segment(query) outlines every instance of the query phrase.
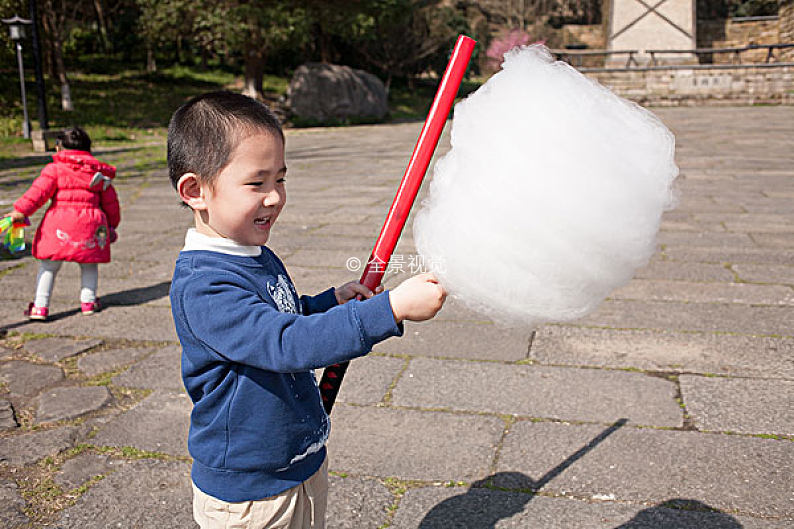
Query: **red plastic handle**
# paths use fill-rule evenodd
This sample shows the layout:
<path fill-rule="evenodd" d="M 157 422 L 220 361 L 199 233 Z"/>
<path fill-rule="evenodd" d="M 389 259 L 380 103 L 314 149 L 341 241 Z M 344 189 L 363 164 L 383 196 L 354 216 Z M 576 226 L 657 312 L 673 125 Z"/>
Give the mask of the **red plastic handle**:
<path fill-rule="evenodd" d="M 387 217 L 359 282 L 372 290 L 379 285 L 401 234 L 437 145 L 472 54 L 476 42 L 467 36 L 459 36 L 446 70 L 442 78 L 432 105 Z"/>
<path fill-rule="evenodd" d="M 467 36 L 459 36 L 416 145 L 388 214 L 360 280 L 362 284 L 373 290 L 380 284 L 389 262 L 406 222 L 438 142 L 472 54 L 476 41 Z M 325 369 L 320 385 L 320 390 L 326 412 L 330 414 L 343 379 L 348 363 L 343 363 L 330 366 Z"/>

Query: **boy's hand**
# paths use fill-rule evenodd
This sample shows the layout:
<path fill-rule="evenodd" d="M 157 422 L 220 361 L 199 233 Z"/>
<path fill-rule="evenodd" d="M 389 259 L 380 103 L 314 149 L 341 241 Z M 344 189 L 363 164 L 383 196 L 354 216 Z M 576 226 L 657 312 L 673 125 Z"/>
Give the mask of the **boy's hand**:
<path fill-rule="evenodd" d="M 368 288 L 357 281 L 353 281 L 345 284 L 340 287 L 334 289 L 334 293 L 339 304 L 343 304 L 350 300 L 355 298 L 360 295 L 366 299 L 370 298 L 374 295 L 383 292 L 384 288 L 381 284 L 376 288 L 374 293 Z"/>
<path fill-rule="evenodd" d="M 390 301 L 395 319 L 399 324 L 402 320 L 421 321 L 432 319 L 441 308 L 446 298 L 446 292 L 432 273 L 421 273 L 406 280 L 390 292 Z"/>

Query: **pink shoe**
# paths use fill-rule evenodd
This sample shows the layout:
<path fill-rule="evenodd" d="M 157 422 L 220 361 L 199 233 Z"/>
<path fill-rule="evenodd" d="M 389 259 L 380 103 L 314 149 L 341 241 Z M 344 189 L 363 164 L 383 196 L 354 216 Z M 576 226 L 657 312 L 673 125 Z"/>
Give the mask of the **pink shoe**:
<path fill-rule="evenodd" d="M 98 299 L 93 302 L 81 303 L 81 311 L 83 315 L 90 315 L 101 310 L 101 305 Z"/>
<path fill-rule="evenodd" d="M 47 307 L 39 307 L 35 306 L 34 302 L 30 302 L 28 309 L 24 313 L 29 319 L 34 320 L 46 320 L 49 312 Z"/>

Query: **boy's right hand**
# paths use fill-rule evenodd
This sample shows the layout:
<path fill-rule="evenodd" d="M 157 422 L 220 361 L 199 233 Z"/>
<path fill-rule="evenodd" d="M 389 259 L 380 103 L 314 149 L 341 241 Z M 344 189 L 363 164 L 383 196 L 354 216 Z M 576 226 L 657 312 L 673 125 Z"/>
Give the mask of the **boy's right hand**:
<path fill-rule="evenodd" d="M 446 297 L 446 292 L 432 273 L 422 273 L 407 279 L 389 293 L 392 310 L 397 324 L 403 320 L 418 321 L 430 320 L 441 309 Z"/>

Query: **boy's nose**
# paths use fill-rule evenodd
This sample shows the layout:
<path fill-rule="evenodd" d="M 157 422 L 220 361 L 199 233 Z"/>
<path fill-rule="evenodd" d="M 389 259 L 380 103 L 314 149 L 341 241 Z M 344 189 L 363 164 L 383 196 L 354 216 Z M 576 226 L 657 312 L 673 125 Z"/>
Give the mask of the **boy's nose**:
<path fill-rule="evenodd" d="M 279 204 L 282 198 L 280 193 L 276 189 L 266 194 L 264 198 L 264 206 L 274 206 Z"/>

